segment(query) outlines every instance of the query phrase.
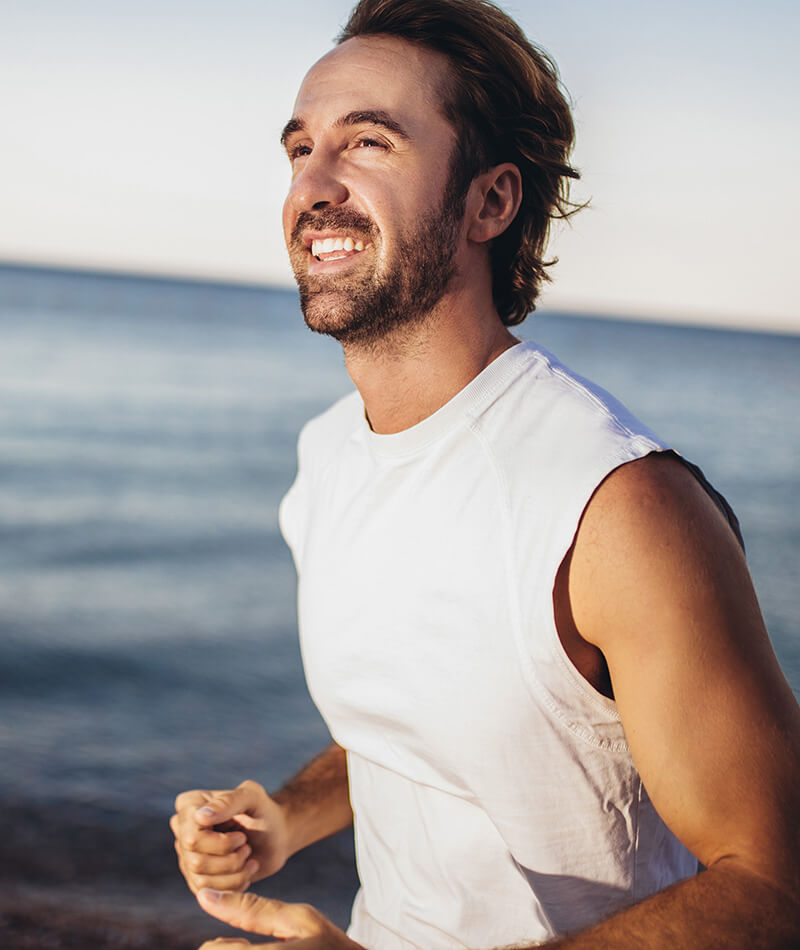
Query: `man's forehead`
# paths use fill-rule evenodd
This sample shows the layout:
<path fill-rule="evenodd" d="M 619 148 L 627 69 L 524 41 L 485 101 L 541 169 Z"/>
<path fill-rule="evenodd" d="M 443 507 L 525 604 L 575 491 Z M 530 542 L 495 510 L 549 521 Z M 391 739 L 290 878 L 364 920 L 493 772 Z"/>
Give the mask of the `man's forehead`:
<path fill-rule="evenodd" d="M 399 108 L 411 109 L 428 108 L 441 115 L 442 94 L 450 66 L 443 55 L 419 45 L 398 38 L 385 36 L 354 37 L 336 47 L 312 66 L 302 83 L 294 106 L 294 118 L 303 121 L 306 112 L 317 109 L 334 110 L 338 114 L 356 109 L 393 111 Z"/>

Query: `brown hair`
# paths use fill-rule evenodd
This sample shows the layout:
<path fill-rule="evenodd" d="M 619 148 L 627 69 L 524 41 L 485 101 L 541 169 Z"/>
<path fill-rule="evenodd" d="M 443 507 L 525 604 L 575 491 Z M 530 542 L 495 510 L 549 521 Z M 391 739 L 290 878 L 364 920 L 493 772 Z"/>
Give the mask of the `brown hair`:
<path fill-rule="evenodd" d="M 555 262 L 543 260 L 551 220 L 569 216 L 577 207 L 568 200 L 569 180 L 580 177 L 568 161 L 575 136 L 569 104 L 561 90 L 556 67 L 544 52 L 535 47 L 511 18 L 488 0 L 359 0 L 337 40 L 338 44 L 357 36 L 387 35 L 422 44 L 449 57 L 453 76 L 442 107 L 457 132 L 461 147 L 452 167 L 464 194 L 475 176 L 500 163 L 511 162 L 520 170 L 523 184 L 522 204 L 515 220 L 490 246 L 494 302 L 505 325 L 520 324 L 534 307 L 543 281 L 550 279 L 544 268 Z"/>

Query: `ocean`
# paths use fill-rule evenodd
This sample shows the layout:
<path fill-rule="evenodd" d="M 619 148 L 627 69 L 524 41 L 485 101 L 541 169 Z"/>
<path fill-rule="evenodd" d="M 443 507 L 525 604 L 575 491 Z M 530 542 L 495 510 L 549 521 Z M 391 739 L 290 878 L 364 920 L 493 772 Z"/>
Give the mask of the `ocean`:
<path fill-rule="evenodd" d="M 351 388 L 337 344 L 307 332 L 293 291 L 7 266 L 0 267 L 0 811 L 3 816 L 5 905 L 77 910 L 140 923 L 166 922 L 189 935 L 216 933 L 178 878 L 167 824 L 175 794 L 189 788 L 225 788 L 251 777 L 273 788 L 325 744 L 328 735 L 305 690 L 296 638 L 293 565 L 277 530 L 277 505 L 294 477 L 296 436 L 303 422 Z M 537 340 L 578 371 L 605 386 L 705 472 L 738 512 L 756 586 L 777 655 L 794 691 L 800 697 L 800 338 L 544 313 L 531 316 L 518 335 Z M 318 903 L 343 924 L 354 885 L 351 847 L 345 836 L 288 868 L 279 882 L 263 882 L 260 891 Z"/>

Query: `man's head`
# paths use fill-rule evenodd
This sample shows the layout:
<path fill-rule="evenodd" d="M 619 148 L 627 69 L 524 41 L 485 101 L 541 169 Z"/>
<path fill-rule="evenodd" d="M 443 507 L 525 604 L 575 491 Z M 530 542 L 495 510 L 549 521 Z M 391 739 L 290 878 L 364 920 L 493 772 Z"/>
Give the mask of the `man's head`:
<path fill-rule="evenodd" d="M 490 246 L 494 302 L 505 325 L 519 324 L 534 307 L 543 280 L 548 280 L 543 259 L 551 220 L 569 215 L 568 184 L 579 174 L 568 164 L 575 134 L 570 110 L 559 84 L 556 68 L 546 55 L 529 42 L 517 24 L 489 0 L 359 0 L 337 41 L 341 43 L 358 36 L 387 35 L 417 43 L 445 55 L 450 67 L 441 108 L 454 127 L 459 145 L 454 158 L 453 179 L 464 192 L 474 177 L 491 166 L 511 161 L 522 175 L 522 204 L 514 222 Z"/>
<path fill-rule="evenodd" d="M 373 36 L 353 39 L 337 46 L 308 72 L 299 92 L 293 117 L 284 129 L 283 141 L 292 165 L 292 182 L 284 208 L 284 229 L 306 321 L 312 329 L 332 335 L 344 344 L 374 345 L 429 318 L 456 275 L 455 255 L 464 217 L 464 193 L 450 182 L 451 157 L 455 147 L 455 132 L 436 104 L 448 67 L 442 55 L 391 37 Z"/>
<path fill-rule="evenodd" d="M 309 71 L 282 137 L 292 163 L 293 179 L 284 212 L 284 227 L 309 326 L 348 342 L 374 342 L 393 329 L 424 318 L 459 278 L 456 249 L 490 247 L 481 267 L 504 323 L 519 323 L 532 307 L 544 274 L 542 257 L 550 219 L 566 211 L 566 177 L 575 175 L 566 163 L 572 136 L 572 122 L 552 68 L 504 14 L 484 0 L 361 0 L 335 48 Z M 522 210 L 517 215 L 522 178 Z"/>

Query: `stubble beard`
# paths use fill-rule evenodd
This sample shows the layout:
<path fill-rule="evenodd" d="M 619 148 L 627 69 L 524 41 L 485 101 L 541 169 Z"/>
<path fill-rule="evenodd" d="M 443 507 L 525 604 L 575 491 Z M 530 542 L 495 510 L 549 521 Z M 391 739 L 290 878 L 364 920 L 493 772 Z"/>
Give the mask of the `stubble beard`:
<path fill-rule="evenodd" d="M 423 324 L 443 297 L 456 274 L 455 253 L 458 234 L 464 215 L 466 192 L 451 179 L 439 208 L 424 216 L 413 231 L 399 236 L 391 258 L 384 268 L 358 269 L 356 273 L 319 277 L 309 276 L 307 272 L 307 252 L 301 236 L 305 229 L 339 231 L 372 243 L 374 255 L 379 233 L 372 220 L 351 208 L 330 208 L 315 212 L 303 212 L 296 223 L 291 241 L 290 256 L 299 290 L 301 308 L 307 325 L 312 331 L 332 336 L 344 346 L 373 349 Z"/>

